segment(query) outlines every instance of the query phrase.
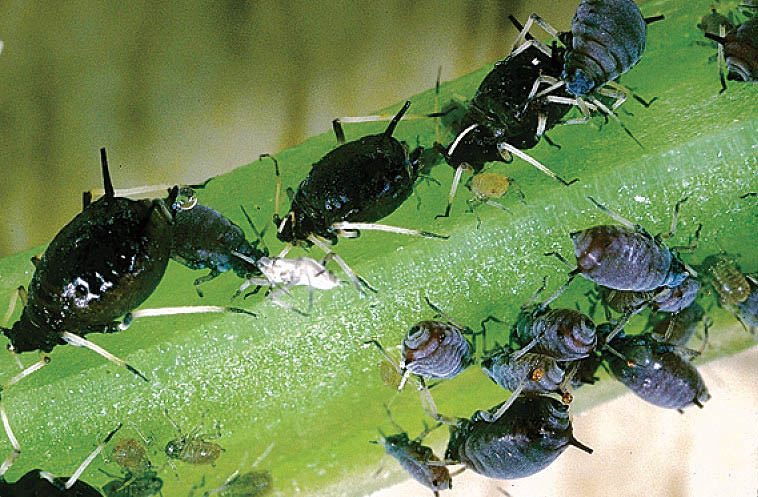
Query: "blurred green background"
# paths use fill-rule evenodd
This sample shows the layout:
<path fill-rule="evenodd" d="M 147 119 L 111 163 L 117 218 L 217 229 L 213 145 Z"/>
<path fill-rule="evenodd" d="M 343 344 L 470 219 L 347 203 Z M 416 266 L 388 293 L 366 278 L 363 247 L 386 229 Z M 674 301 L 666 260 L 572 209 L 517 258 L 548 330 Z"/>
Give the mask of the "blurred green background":
<path fill-rule="evenodd" d="M 82 191 L 101 186 L 98 147 L 107 146 L 116 188 L 158 183 L 194 183 L 254 161 L 262 152 L 273 153 L 329 129 L 334 116 L 366 114 L 432 87 L 440 65 L 444 81 L 455 78 L 505 56 L 516 34 L 506 15 L 513 13 L 523 21 L 536 8 L 559 28 L 567 29 L 579 0 L 526 2 L 508 0 L 385 2 L 298 2 L 216 0 L 195 2 L 98 2 L 87 0 L 36 2 L 3 0 L 0 4 L 0 38 L 6 44 L 0 58 L 0 144 L 3 175 L 0 190 L 0 256 L 49 242 L 58 230 L 79 211 Z"/>

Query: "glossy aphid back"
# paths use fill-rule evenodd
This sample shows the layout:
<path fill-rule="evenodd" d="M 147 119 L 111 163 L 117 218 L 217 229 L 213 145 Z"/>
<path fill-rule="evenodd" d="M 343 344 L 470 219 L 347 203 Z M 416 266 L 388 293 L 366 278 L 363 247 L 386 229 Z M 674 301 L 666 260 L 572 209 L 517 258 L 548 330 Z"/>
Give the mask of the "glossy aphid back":
<path fill-rule="evenodd" d="M 416 323 L 409 331 L 403 341 L 401 352 L 402 360 L 401 367 L 414 374 L 429 378 L 442 378 L 447 379 L 455 377 L 467 367 L 472 361 L 473 349 L 471 344 L 463 334 L 460 329 L 449 323 L 431 320 Z"/>
<path fill-rule="evenodd" d="M 570 233 L 579 271 L 588 279 L 600 285 L 613 289 L 639 292 L 651 291 L 663 286 L 674 287 L 682 283 L 689 275 L 677 255 L 658 239 L 642 229 L 632 229 L 617 225 L 599 225 L 583 230 Z"/>
<path fill-rule="evenodd" d="M 605 355 L 612 374 L 643 400 L 660 407 L 675 409 L 682 409 L 694 404 L 701 407 L 710 397 L 702 378 L 694 365 L 677 351 L 675 346 L 661 342 L 649 334 L 632 336 L 618 336 L 609 344 L 626 359 L 622 359 L 612 354 Z"/>
<path fill-rule="evenodd" d="M 69 489 L 65 489 L 65 485 L 68 478 L 58 477 L 54 478 L 52 482 L 42 476 L 40 470 L 35 469 L 28 472 L 13 484 L 0 479 L 0 495 L 10 497 L 104 497 L 101 493 L 92 486 L 81 480 L 77 480 Z"/>
<path fill-rule="evenodd" d="M 615 79 L 632 67 L 639 61 L 645 46 L 646 36 L 646 24 L 639 9 L 632 0 L 582 0 L 573 18 L 571 28 L 572 44 L 565 57 L 565 64 L 561 79 L 565 79 L 568 92 L 578 96 L 583 96 L 607 82 Z"/>
<path fill-rule="evenodd" d="M 411 440 L 406 433 L 399 433 L 381 438 L 381 442 L 384 446 L 387 453 L 396 459 L 399 463 L 416 481 L 429 488 L 436 493 L 442 490 L 450 489 L 452 485 L 452 478 L 447 468 L 443 465 L 428 464 L 431 462 L 439 462 L 439 458 L 435 456 L 431 448 L 423 445 L 417 439 Z"/>
<path fill-rule="evenodd" d="M 461 419 L 456 426 L 451 428 L 451 434 L 446 453 L 446 460 L 459 462 L 475 472 L 491 478 L 508 479 L 527 477 L 545 468 L 557 458 L 570 444 L 591 452 L 591 450 L 583 446 L 573 438 L 571 422 L 567 411 L 568 407 L 549 397 L 538 395 L 520 396 L 504 414 L 494 422 L 487 422 L 479 410 L 469 419 Z M 494 413 L 499 406 L 494 406 L 488 413 Z"/>

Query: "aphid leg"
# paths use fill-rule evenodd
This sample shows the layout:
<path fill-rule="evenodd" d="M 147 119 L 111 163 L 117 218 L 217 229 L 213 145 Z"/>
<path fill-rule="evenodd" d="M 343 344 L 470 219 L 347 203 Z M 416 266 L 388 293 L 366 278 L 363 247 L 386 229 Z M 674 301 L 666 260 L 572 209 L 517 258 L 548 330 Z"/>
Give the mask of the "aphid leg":
<path fill-rule="evenodd" d="M 384 134 L 387 136 L 391 136 L 397 124 L 401 118 L 405 120 L 422 119 L 444 117 L 448 112 L 438 112 L 436 105 L 434 112 L 425 114 L 406 114 L 406 111 L 410 104 L 408 100 L 401 110 L 396 114 L 379 114 L 364 116 L 348 116 L 335 118 L 332 122 L 334 132 L 338 142 L 341 146 L 346 140 L 342 127 L 342 123 L 356 123 L 386 121 L 391 121 L 391 122 Z M 442 71 L 440 66 L 438 73 Z"/>
<path fill-rule="evenodd" d="M 598 100 L 592 97 L 590 101 L 604 113 L 618 123 L 627 135 L 632 138 L 639 147 L 644 149 L 644 146 L 642 144 L 622 122 L 615 113 Z M 584 101 L 578 98 L 579 103 Z"/>
<path fill-rule="evenodd" d="M 274 222 L 279 225 L 279 232 L 282 228 L 282 224 L 276 221 L 279 217 L 279 210 L 282 181 L 281 176 L 279 170 L 278 162 L 274 156 L 270 154 L 261 154 L 258 159 L 261 160 L 264 158 L 268 158 L 272 160 L 274 164 L 275 168 L 276 182 L 276 189 L 274 205 Z"/>
<path fill-rule="evenodd" d="M 596 201 L 592 196 L 585 197 L 594 205 L 604 213 L 624 226 L 630 229 L 638 230 L 643 229 L 640 225 L 633 223 L 627 219 L 617 212 Z"/>
<path fill-rule="evenodd" d="M 561 401 L 567 405 L 571 403 L 573 399 L 573 396 L 571 392 L 572 379 L 578 370 L 579 366 L 579 362 L 575 362 L 564 372 L 564 378 L 559 385 L 558 390 L 561 395 Z"/>
<path fill-rule="evenodd" d="M 549 76 L 542 75 L 536 78 L 528 95 L 528 100 L 541 97 L 551 93 L 565 84 L 565 82 L 556 78 Z M 546 83 L 550 86 L 537 93 L 539 88 L 542 83 Z"/>
<path fill-rule="evenodd" d="M 557 258 L 558 260 L 569 268 L 573 270 L 576 268 L 566 260 L 560 253 L 556 251 L 551 251 L 553 252 L 547 252 L 542 255 L 547 256 L 553 256 Z"/>
<path fill-rule="evenodd" d="M 506 402 L 499 407 L 493 414 L 487 413 L 489 412 L 482 411 L 482 417 L 485 421 L 493 423 L 499 419 L 510 407 L 522 392 L 529 378 L 523 378 L 517 387 L 513 390 L 511 395 Z"/>
<path fill-rule="evenodd" d="M 713 323 L 712 319 L 708 315 L 704 320 L 704 337 L 703 342 L 699 351 L 699 355 L 702 355 L 705 351 L 708 345 L 709 339 L 709 330 Z"/>
<path fill-rule="evenodd" d="M 13 451 L 10 456 L 7 457 L 0 466 L 0 481 L 2 481 L 4 475 L 7 471 L 15 462 L 21 454 L 21 447 L 10 426 L 9 420 L 1 398 L 0 399 L 0 417 L 7 436 L 11 444 Z"/>
<path fill-rule="evenodd" d="M 35 363 L 23 370 L 4 384 L 0 390 L 0 392 L 13 385 L 50 363 L 50 357 L 43 353 L 40 353 L 41 359 Z M 14 355 L 18 355 L 14 353 Z"/>
<path fill-rule="evenodd" d="M 89 454 L 72 475 L 66 482 L 64 486 L 65 490 L 70 489 L 76 482 L 87 467 L 104 448 L 115 434 L 122 427 L 122 423 L 119 423 L 119 425 L 107 435 L 105 439 L 99 444 L 93 452 Z"/>
<path fill-rule="evenodd" d="M 659 234 L 659 237 L 666 239 L 674 236 L 676 230 L 676 226 L 680 215 L 680 208 L 681 204 L 687 201 L 689 197 L 684 197 L 678 201 L 675 205 L 670 227 L 670 231 Z M 699 228 L 697 232 L 699 234 Z"/>
<path fill-rule="evenodd" d="M 613 88 L 631 96 L 646 108 L 650 106 L 652 103 L 658 99 L 658 97 L 654 97 L 651 99 L 646 101 L 644 99 L 629 88 L 621 84 L 616 81 L 609 81 L 605 83 L 605 86 Z M 614 109 L 618 106 L 614 106 Z"/>
<path fill-rule="evenodd" d="M 615 99 L 613 103 L 610 108 L 611 112 L 616 112 L 621 105 L 626 102 L 627 98 L 627 94 L 623 91 L 609 88 L 605 87 L 602 87 L 595 92 L 599 94 L 611 98 Z"/>
<path fill-rule="evenodd" d="M 508 56 L 514 57 L 518 55 L 525 50 L 531 47 L 535 47 L 544 53 L 547 57 L 552 57 L 552 52 L 550 48 L 542 42 L 538 40 L 533 39 L 524 43 L 514 50 Z"/>
<path fill-rule="evenodd" d="M 463 163 L 457 167 L 455 173 L 448 198 L 448 203 L 444 214 L 435 216 L 435 218 L 445 217 L 449 217 L 452 205 L 460 180 L 462 174 L 464 170 L 468 168 L 467 164 Z"/>
<path fill-rule="evenodd" d="M 558 176 L 549 169 L 533 158 L 522 151 L 504 141 L 502 141 L 497 143 L 497 147 L 500 154 L 505 159 L 505 154 L 506 152 L 516 156 L 527 162 L 541 171 L 545 174 L 558 181 L 565 186 L 568 186 L 578 181 L 578 177 L 568 182 Z"/>
<path fill-rule="evenodd" d="M 503 321 L 491 315 L 486 318 L 480 322 L 480 331 L 479 333 L 482 337 L 482 356 L 486 357 L 495 350 L 500 349 L 497 344 L 494 349 L 490 350 L 487 349 L 485 340 L 486 336 L 486 322 L 492 321 L 498 323 L 503 323 Z"/>
<path fill-rule="evenodd" d="M 331 228 L 338 231 L 367 230 L 371 230 L 382 231 L 405 235 L 420 236 L 427 238 L 438 238 L 445 239 L 450 238 L 447 236 L 425 231 L 417 230 L 376 223 L 337 222 L 332 224 Z"/>
<path fill-rule="evenodd" d="M 524 26 L 520 31 L 512 46 L 512 52 L 523 44 L 533 24 L 535 24 L 540 27 L 552 37 L 558 37 L 558 31 L 536 14 L 532 13 L 528 18 Z"/>
<path fill-rule="evenodd" d="M 273 290 L 268 297 L 274 304 L 304 317 L 308 317 L 312 306 L 312 296 L 313 288 L 309 287 L 309 305 L 308 312 L 302 311 L 294 306 L 285 302 L 279 298 L 279 295 L 283 293 L 289 293 L 289 285 L 275 285 Z"/>
<path fill-rule="evenodd" d="M 362 278 L 354 273 L 352 270 L 338 254 L 329 249 L 325 242 L 314 235 L 309 235 L 308 240 L 321 249 L 326 254 L 334 254 L 332 257 L 341 268 L 355 288 L 361 295 L 365 295 L 367 290 L 375 293 L 378 291 Z"/>
<path fill-rule="evenodd" d="M 610 343 L 624 328 L 628 323 L 631 318 L 632 314 L 630 313 L 624 313 L 621 317 L 616 324 L 613 329 L 608 335 L 605 340 L 605 344 L 610 348 Z"/>
<path fill-rule="evenodd" d="M 126 330 L 135 319 L 146 317 L 153 317 L 169 315 L 209 313 L 222 313 L 227 312 L 232 313 L 245 314 L 257 317 L 255 313 L 247 310 L 235 307 L 209 306 L 180 306 L 176 307 L 171 307 L 147 309 L 139 309 L 125 315 L 122 322 L 118 324 L 118 329 L 122 330 Z"/>
<path fill-rule="evenodd" d="M 140 371 L 96 344 L 78 335 L 68 332 L 63 332 L 60 337 L 67 343 L 74 346 L 84 347 L 97 353 L 106 359 L 120 366 L 125 368 L 145 381 L 150 381 Z"/>
<path fill-rule="evenodd" d="M 214 268 L 206 275 L 195 279 L 194 284 L 197 293 L 200 298 L 204 297 L 204 293 L 200 290 L 199 285 L 206 282 L 210 281 L 214 279 L 222 273 Z"/>
<path fill-rule="evenodd" d="M 427 415 L 439 423 L 454 426 L 457 424 L 457 418 L 443 415 L 438 412 L 435 402 L 428 387 L 426 385 L 422 377 L 417 379 L 419 384 L 418 388 L 422 404 L 422 408 Z"/>
<path fill-rule="evenodd" d="M 439 99 L 440 87 L 441 74 L 442 70 L 441 64 L 438 68 L 436 81 L 435 88 L 435 92 L 433 102 L 433 109 L 435 114 L 439 113 L 440 107 Z M 440 120 L 435 118 L 435 143 L 440 142 Z"/>
<path fill-rule="evenodd" d="M 725 80 L 724 71 L 725 62 L 724 43 L 719 42 L 717 50 L 718 50 L 719 74 L 720 79 L 721 87 L 720 93 L 723 93 L 727 88 Z M 726 33 L 726 26 L 722 24 L 719 27 L 719 36 L 723 39 L 725 39 Z"/>
<path fill-rule="evenodd" d="M 269 253 L 268 247 L 266 245 L 263 236 L 266 230 L 266 228 L 260 232 L 253 223 L 252 220 L 245 209 L 244 206 L 240 205 L 240 208 L 248 223 L 256 237 L 256 247 L 258 242 L 261 244 L 264 254 L 268 255 Z"/>

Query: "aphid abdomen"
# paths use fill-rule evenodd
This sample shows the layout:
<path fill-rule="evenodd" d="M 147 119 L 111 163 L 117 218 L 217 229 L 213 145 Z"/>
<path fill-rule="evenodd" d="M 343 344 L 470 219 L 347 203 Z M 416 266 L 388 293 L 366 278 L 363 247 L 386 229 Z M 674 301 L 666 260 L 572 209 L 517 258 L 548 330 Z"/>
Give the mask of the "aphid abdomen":
<path fill-rule="evenodd" d="M 646 25 L 639 9 L 632 0 L 582 0 L 571 22 L 572 46 L 566 55 L 563 76 L 569 93 L 580 96 L 585 95 L 606 82 L 613 80 L 636 64 L 640 58 L 645 46 L 646 34 Z"/>
<path fill-rule="evenodd" d="M 570 233 L 579 270 L 584 276 L 597 284 L 618 290 L 626 290 L 638 292 L 653 290 L 661 286 L 677 286 L 688 274 L 684 272 L 671 274 L 672 264 L 672 254 L 668 248 L 655 240 L 649 233 L 616 225 L 601 225 Z"/>
<path fill-rule="evenodd" d="M 701 305 L 695 302 L 693 304 L 677 313 L 668 313 L 664 314 L 662 319 L 656 321 L 653 325 L 652 333 L 659 335 L 661 337 L 668 335 L 667 342 L 674 345 L 685 346 L 691 339 L 694 335 L 700 322 L 703 318 L 705 313 Z"/>
<path fill-rule="evenodd" d="M 522 396 L 515 400 L 508 410 L 494 422 L 484 421 L 481 412 L 475 413 L 470 420 L 461 420 L 457 426 L 451 429 L 451 434 L 446 453 L 446 459 L 460 462 L 470 469 L 490 478 L 503 479 L 522 478 L 533 474 L 545 468 L 559 456 L 571 444 L 577 444 L 572 435 L 572 429 L 566 406 L 554 399 L 538 395 Z M 488 411 L 493 414 L 499 405 Z"/>
<path fill-rule="evenodd" d="M 749 297 L 744 301 L 738 304 L 739 316 L 747 326 L 753 329 L 758 327 L 758 291 L 755 285 L 751 285 L 751 289 L 752 291 Z"/>
<path fill-rule="evenodd" d="M 565 376 L 565 371 L 554 358 L 543 354 L 533 353 L 527 353 L 515 360 L 512 359 L 512 351 L 504 350 L 482 361 L 482 370 L 497 384 L 507 390 L 513 391 L 523 383 L 523 392 L 542 393 L 557 392 Z"/>
<path fill-rule="evenodd" d="M 750 81 L 754 82 L 758 80 L 758 17 L 754 17 L 739 26 L 733 34 L 727 34 L 724 52 L 729 71 L 728 79 L 733 80 Z"/>
<path fill-rule="evenodd" d="M 307 218 L 313 233 L 328 237 L 331 225 L 335 222 L 376 222 L 394 211 L 410 196 L 417 173 L 402 145 L 394 138 L 381 135 L 371 135 L 346 143 L 328 153 L 314 165 L 309 175 L 300 185 L 293 200 L 292 209 L 295 214 L 295 231 L 305 239 L 309 233 L 304 232 L 302 216 Z"/>
<path fill-rule="evenodd" d="M 560 360 L 573 360 L 585 357 L 596 347 L 597 341 L 595 326 L 590 318 L 577 310 L 569 309 L 550 309 L 536 318 L 531 326 L 524 330 L 527 334 L 519 338 L 525 343 L 540 336 L 537 349 Z"/>
<path fill-rule="evenodd" d="M 711 397 L 696 367 L 686 359 L 671 345 L 659 343 L 649 335 L 637 335 L 639 336 L 618 338 L 610 343 L 625 359 L 614 356 L 609 357 L 609 366 L 613 375 L 643 400 L 663 408 L 682 409 L 693 404 L 701 405 Z"/>
<path fill-rule="evenodd" d="M 750 284 L 736 265 L 729 258 L 719 255 L 715 255 L 707 257 L 703 264 L 706 268 L 706 271 L 711 278 L 714 289 L 718 294 L 722 304 L 729 305 L 736 305 L 744 301 L 750 296 L 751 292 Z"/>
<path fill-rule="evenodd" d="M 455 377 L 471 363 L 473 352 L 471 344 L 461 332 L 461 330 L 451 324 L 438 321 L 422 321 L 413 326 L 403 341 L 401 353 L 403 360 L 400 366 L 415 374 L 429 378 L 449 379 Z"/>
<path fill-rule="evenodd" d="M 679 285 L 666 291 L 654 299 L 652 304 L 654 308 L 660 311 L 671 313 L 677 313 L 687 308 L 694 302 L 701 285 L 697 279 L 690 277 Z"/>
<path fill-rule="evenodd" d="M 395 458 L 404 469 L 418 482 L 436 492 L 451 488 L 451 477 L 447 468 L 443 465 L 428 465 L 430 461 L 440 461 L 433 453 L 432 449 L 415 440 L 409 440 L 408 435 L 404 433 L 400 433 L 383 438 L 383 443 L 388 454 Z"/>

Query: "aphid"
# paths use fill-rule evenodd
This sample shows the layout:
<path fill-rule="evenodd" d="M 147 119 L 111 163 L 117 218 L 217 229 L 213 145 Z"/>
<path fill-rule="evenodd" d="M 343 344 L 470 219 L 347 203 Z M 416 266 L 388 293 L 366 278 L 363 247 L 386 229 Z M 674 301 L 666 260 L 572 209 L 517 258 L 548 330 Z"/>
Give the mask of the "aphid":
<path fill-rule="evenodd" d="M 705 258 L 705 259 L 698 269 L 702 273 L 704 278 L 717 293 L 721 304 L 726 307 L 733 306 L 745 301 L 751 295 L 751 289 L 750 284 L 747 278 L 738 267 L 734 258 L 725 254 L 714 254 Z"/>
<path fill-rule="evenodd" d="M 734 29 L 734 15 L 732 12 L 728 12 L 728 16 L 721 14 L 716 10 L 715 6 L 711 6 L 711 12 L 703 16 L 697 26 L 701 30 L 705 33 L 710 33 L 714 35 L 719 35 L 720 31 L 720 26 L 725 26 L 727 31 Z M 712 43 L 710 42 L 702 42 L 705 43 Z"/>
<path fill-rule="evenodd" d="M 268 251 L 258 248 L 258 239 L 252 244 L 248 242 L 241 228 L 216 210 L 206 205 L 197 204 L 190 208 L 181 208 L 176 211 L 174 224 L 172 229 L 173 239 L 171 258 L 192 269 L 209 269 L 210 273 L 195 280 L 194 284 L 199 297 L 204 296 L 198 285 L 215 278 L 226 271 L 232 270 L 240 277 L 246 279 L 255 274 L 260 274 L 256 266 L 234 256 L 233 252 L 239 253 L 255 261 L 266 255 Z M 185 187 L 179 192 L 189 195 L 193 194 Z M 243 212 L 251 226 L 255 228 L 243 207 Z"/>
<path fill-rule="evenodd" d="M 341 281 L 325 266 L 329 259 L 335 256 L 333 252 L 329 254 L 320 262 L 308 257 L 303 257 L 292 259 L 277 257 L 271 258 L 263 256 L 256 260 L 245 255 L 235 251 L 234 255 L 249 264 L 254 265 L 264 278 L 248 277 L 247 281 L 238 289 L 233 298 L 252 285 L 267 286 L 272 286 L 276 287 L 268 296 L 275 304 L 306 316 L 312 307 L 313 290 L 331 290 L 340 285 Z M 282 301 L 278 296 L 282 293 L 287 293 L 293 286 L 306 286 L 309 291 L 309 301 L 308 312 L 304 312 Z"/>
<path fill-rule="evenodd" d="M 594 315 L 594 310 L 597 302 L 602 303 L 605 308 L 606 319 L 611 320 L 611 310 L 623 315 L 634 315 L 644 310 L 650 303 L 654 295 L 655 291 L 641 292 L 637 292 L 616 290 L 599 285 L 596 285 L 595 291 L 590 294 L 594 299 L 591 304 L 590 313 Z"/>
<path fill-rule="evenodd" d="M 103 486 L 103 491 L 107 497 L 148 497 L 159 494 L 163 486 L 163 480 L 157 476 L 157 472 L 150 470 L 146 470 L 142 472 L 133 474 L 128 473 L 122 477 L 114 477 L 118 479 L 110 481 Z"/>
<path fill-rule="evenodd" d="M 378 230 L 429 237 L 446 238 L 432 233 L 379 224 L 375 222 L 393 213 L 410 195 L 419 173 L 418 157 L 422 151 L 418 149 L 409 155 L 407 147 L 392 136 L 397 124 L 410 105 L 408 101 L 394 117 L 383 134 L 365 136 L 360 139 L 345 143 L 344 133 L 338 120 L 333 123 L 340 145 L 316 162 L 295 193 L 288 214 L 281 219 L 278 214 L 279 192 L 280 187 L 278 182 L 274 218 L 278 239 L 289 244 L 279 256 L 284 256 L 291 247 L 299 244 L 316 245 L 328 254 L 332 252 L 325 243 L 324 238 L 336 243 L 339 236 L 357 236 L 358 230 Z M 356 288 L 360 291 L 368 285 L 358 278 L 339 256 L 333 255 L 335 261 L 340 265 Z M 274 160 L 279 183 L 278 165 Z"/>
<path fill-rule="evenodd" d="M 694 301 L 700 288 L 700 282 L 695 277 L 687 277 L 680 285 L 670 288 L 664 286 L 652 291 L 635 292 L 631 291 L 613 290 L 602 286 L 598 286 L 600 298 L 607 308 L 628 316 L 641 312 L 648 306 L 657 311 L 669 313 L 677 313 L 690 306 Z M 606 317 L 610 320 L 610 315 L 606 312 Z"/>
<path fill-rule="evenodd" d="M 524 196 L 520 189 L 516 184 L 514 179 L 500 174 L 487 172 L 482 172 L 471 177 L 468 186 L 474 197 L 466 202 L 471 206 L 469 210 L 474 212 L 477 217 L 477 228 L 481 222 L 476 208 L 481 204 L 486 204 L 504 211 L 509 210 L 502 205 L 492 200 L 502 198 L 511 188 L 515 188 L 523 203 Z"/>
<path fill-rule="evenodd" d="M 401 466 L 406 471 L 417 481 L 433 491 L 435 497 L 439 497 L 439 491 L 452 488 L 452 476 L 444 464 L 429 464 L 433 463 L 439 463 L 440 459 L 435 455 L 430 447 L 422 445 L 422 441 L 431 430 L 439 426 L 428 427 L 414 439 L 410 439 L 408 433 L 395 423 L 390 416 L 390 421 L 399 433 L 387 436 L 380 431 L 381 436 L 378 443 L 384 446 L 386 452 L 397 460 Z"/>
<path fill-rule="evenodd" d="M 154 291 L 164 274 L 171 250 L 173 213 L 170 209 L 179 191 L 175 187 L 167 199 L 134 201 L 123 197 L 115 196 L 108 169 L 105 149 L 100 149 L 105 195 L 92 203 L 89 192 L 83 194 L 83 210 L 55 236 L 40 259 L 33 259 L 36 268 L 27 293 L 21 287 L 15 296 L 23 301 L 24 307 L 21 317 L 11 328 L 0 328 L 10 341 L 9 350 L 18 353 L 36 350 L 49 354 L 56 345 L 68 344 L 86 347 L 148 381 L 140 372 L 84 337 L 87 333 L 110 333 L 126 329 L 135 318 L 184 313 L 209 312 L 250 312 L 239 309 L 210 306 L 134 310 Z M 5 387 L 13 384 L 49 363 L 49 357 L 43 353 L 42 359 L 7 382 Z M 8 311 L 9 316 L 16 302 L 15 297 Z M 122 322 L 115 321 L 123 316 Z"/>
<path fill-rule="evenodd" d="M 648 327 L 652 327 L 651 333 L 656 335 L 664 342 L 680 346 L 686 346 L 694 335 L 697 329 L 699 324 L 705 318 L 705 311 L 699 303 L 696 302 L 677 313 L 651 313 L 648 322 Z M 706 321 L 706 329 L 708 324 Z"/>
<path fill-rule="evenodd" d="M 121 439 L 114 445 L 111 455 L 111 459 L 122 468 L 123 471 L 130 473 L 140 473 L 145 471 L 151 466 L 144 446 L 139 440 L 128 438 Z"/>
<path fill-rule="evenodd" d="M 408 377 L 412 374 L 425 378 L 438 379 L 451 379 L 458 375 L 472 363 L 475 350 L 475 343 L 468 340 L 465 335 L 477 336 L 475 332 L 469 328 L 453 321 L 443 313 L 426 298 L 427 304 L 438 313 L 436 317 L 443 317 L 446 321 L 430 320 L 420 321 L 411 327 L 402 342 L 401 353 L 401 361 L 395 368 L 404 376 L 398 389 L 402 389 Z M 376 345 L 388 361 L 394 364 L 394 360 L 375 339 L 368 342 Z"/>
<path fill-rule="evenodd" d="M 273 490 L 273 479 L 270 471 L 264 470 L 263 471 L 253 470 L 240 474 L 240 468 L 231 474 L 222 485 L 215 489 L 204 492 L 202 497 L 209 497 L 216 494 L 220 497 L 255 497 L 267 495 Z M 250 468 L 255 468 L 270 452 L 273 448 L 273 442 L 257 459 Z M 199 485 L 193 486 L 188 497 L 194 497 L 194 491 L 205 485 L 205 475 Z M 247 453 L 240 466 L 241 469 L 245 464 L 247 457 Z"/>
<path fill-rule="evenodd" d="M 755 329 L 758 328 L 758 283 L 754 279 L 750 278 L 751 288 L 751 293 L 747 299 L 737 305 L 739 319 L 746 325 L 751 333 L 755 335 Z"/>
<path fill-rule="evenodd" d="M 702 378 L 696 368 L 683 354 L 697 354 L 697 352 L 661 341 L 650 334 L 627 336 L 620 334 L 610 341 L 609 345 L 623 357 L 608 353 L 606 357 L 611 373 L 638 396 L 648 402 L 661 407 L 681 410 L 690 405 L 694 404 L 701 408 L 710 397 Z"/>
<path fill-rule="evenodd" d="M 37 469 L 32 470 L 28 472 L 15 482 L 10 483 L 5 480 L 4 475 L 13 464 L 20 453 L 20 447 L 11 429 L 4 409 L 0 408 L 0 414 L 7 435 L 15 452 L 9 458 L 5 460 L 0 468 L 0 495 L 11 497 L 103 497 L 101 493 L 90 485 L 79 479 L 87 467 L 105 447 L 116 432 L 120 429 L 121 425 L 109 433 L 97 447 L 78 467 L 70 478 L 56 477 L 48 472 Z"/>
<path fill-rule="evenodd" d="M 737 81 L 754 82 L 758 81 L 758 16 L 749 19 L 737 27 L 727 30 L 725 25 L 720 26 L 718 36 L 705 31 L 704 36 L 718 43 L 719 74 L 721 85 L 720 93 L 726 91 L 726 83 L 724 75 L 724 63 L 728 71 L 726 79 Z"/>
<path fill-rule="evenodd" d="M 211 438 L 218 438 L 221 433 L 209 434 L 201 434 L 200 431 L 202 425 L 197 427 L 193 432 L 184 433 L 174 421 L 170 418 L 167 410 L 164 410 L 164 414 L 177 431 L 179 433 L 179 437 L 168 442 L 165 448 L 166 455 L 171 459 L 176 459 L 186 463 L 197 465 L 209 464 L 213 465 L 224 450 L 221 446 L 213 442 L 207 440 Z"/>
<path fill-rule="evenodd" d="M 696 272 L 682 261 L 676 250 L 666 246 L 663 239 L 673 236 L 680 205 L 686 198 L 677 202 L 670 232 L 653 236 L 641 226 L 633 223 L 588 197 L 593 204 L 605 213 L 622 223 L 623 226 L 613 225 L 599 225 L 584 230 L 572 232 L 571 237 L 578 266 L 569 273 L 569 279 L 563 290 L 578 273 L 599 285 L 612 289 L 639 292 L 653 291 L 663 287 L 674 288 L 680 285 L 690 276 L 697 276 Z M 558 253 L 552 252 L 545 255 L 555 255 L 566 264 L 570 266 Z"/>
<path fill-rule="evenodd" d="M 445 213 L 441 217 L 448 217 L 463 170 L 471 170 L 475 176 L 483 170 L 485 163 L 495 161 L 510 162 L 515 155 L 566 186 L 578 180 L 567 182 L 530 156 L 521 151 L 535 146 L 546 131 L 554 127 L 569 110 L 566 105 L 554 103 L 551 99 L 530 100 L 529 95 L 533 85 L 540 75 L 558 76 L 562 70 L 564 49 L 555 47 L 549 48 L 537 40 L 530 40 L 518 46 L 504 59 L 496 64 L 480 85 L 475 96 L 466 104 L 465 113 L 455 127 L 456 137 L 449 147 L 436 146 L 448 164 L 456 169 Z M 570 95 L 564 92 L 554 97 L 569 99 Z"/>
<path fill-rule="evenodd" d="M 482 371 L 495 383 L 512 393 L 508 400 L 492 416 L 492 420 L 499 418 L 521 394 L 550 393 L 557 393 L 561 395 L 565 402 L 570 402 L 572 397 L 567 388 L 572 376 L 571 366 L 548 355 L 537 353 L 528 353 L 522 354 L 506 348 L 502 348 L 490 355 L 481 362 Z"/>
<path fill-rule="evenodd" d="M 488 421 L 499 406 L 494 407 L 488 411 L 478 411 L 469 419 L 459 419 L 450 429 L 450 438 L 446 452 L 446 462 L 463 464 L 467 468 L 490 478 L 509 479 L 527 477 L 549 466 L 570 444 L 588 453 L 593 450 L 578 442 L 573 436 L 567 406 L 552 398 L 540 395 L 520 396 L 508 410 L 494 422 Z"/>

